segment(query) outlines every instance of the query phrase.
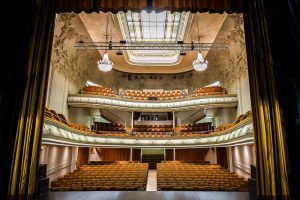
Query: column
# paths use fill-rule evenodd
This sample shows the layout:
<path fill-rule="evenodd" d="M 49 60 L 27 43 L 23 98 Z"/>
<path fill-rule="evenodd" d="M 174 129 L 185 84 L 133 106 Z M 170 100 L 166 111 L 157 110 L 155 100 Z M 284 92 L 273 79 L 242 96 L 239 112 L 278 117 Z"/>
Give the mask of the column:
<path fill-rule="evenodd" d="M 130 161 L 132 161 L 132 158 L 133 150 L 134 149 L 130 148 Z"/>
<path fill-rule="evenodd" d="M 215 157 L 215 164 L 218 164 L 217 155 L 217 149 L 218 148 L 214 147 Z"/>
<path fill-rule="evenodd" d="M 231 147 L 227 147 L 228 151 L 228 168 L 230 172 L 233 172 L 233 166 L 232 151 L 232 147 L 230 146 Z"/>
<path fill-rule="evenodd" d="M 175 111 L 173 111 L 173 128 L 175 131 Z"/>
<path fill-rule="evenodd" d="M 140 162 L 142 162 L 142 155 L 143 149 L 141 149 L 140 158 Z"/>
<path fill-rule="evenodd" d="M 173 161 L 177 160 L 176 159 L 176 155 L 175 148 L 173 148 Z"/>
<path fill-rule="evenodd" d="M 133 118 L 134 112 L 132 111 L 131 124 L 131 131 L 133 131 L 133 123 L 134 125 L 133 120 L 134 116 Z"/>
<path fill-rule="evenodd" d="M 164 161 L 166 161 L 166 149 L 164 149 Z"/>

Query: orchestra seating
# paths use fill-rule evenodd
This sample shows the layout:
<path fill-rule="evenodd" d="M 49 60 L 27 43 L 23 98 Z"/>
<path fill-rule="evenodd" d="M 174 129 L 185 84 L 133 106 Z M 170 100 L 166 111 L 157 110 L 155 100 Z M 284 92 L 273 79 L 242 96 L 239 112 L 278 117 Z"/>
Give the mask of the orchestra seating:
<path fill-rule="evenodd" d="M 121 96 L 125 98 L 137 100 L 168 100 L 179 99 L 184 97 L 187 95 L 185 91 L 178 90 L 160 91 L 151 91 L 133 90 L 125 90 L 120 93 Z"/>
<path fill-rule="evenodd" d="M 176 162 L 166 162 L 157 164 L 157 174 L 158 190 L 186 190 L 190 191 L 194 190 L 207 191 L 248 191 L 248 182 L 234 173 L 230 172 L 219 165 L 204 164 L 194 163 L 183 163 L 178 161 Z"/>
<path fill-rule="evenodd" d="M 192 93 L 192 97 L 202 96 L 211 95 L 216 95 L 227 94 L 227 93 L 226 89 L 220 86 L 215 86 L 213 87 L 207 87 L 199 88 L 195 89 Z"/>
<path fill-rule="evenodd" d="M 125 161 L 121 161 L 116 163 L 110 163 L 87 165 L 81 166 L 78 170 L 68 174 L 51 182 L 51 191 L 82 191 L 115 190 L 119 191 L 130 190 L 139 190 L 144 191 L 146 188 L 147 177 L 148 165 L 147 163 L 137 163 Z"/>
<path fill-rule="evenodd" d="M 108 123 L 98 122 L 94 122 L 94 125 L 92 125 L 92 130 L 96 132 L 106 131 L 123 132 L 125 131 L 125 125 L 122 123 Z"/>
<path fill-rule="evenodd" d="M 208 131 L 212 130 L 212 123 L 210 122 L 206 122 L 204 123 L 200 123 L 186 124 L 182 124 L 181 127 L 180 131 L 182 132 L 186 132 L 195 131 L 195 132 Z"/>
<path fill-rule="evenodd" d="M 80 93 L 83 94 L 102 95 L 100 96 L 114 96 L 113 90 L 111 88 L 100 86 L 86 86 L 82 88 L 81 89 Z"/>

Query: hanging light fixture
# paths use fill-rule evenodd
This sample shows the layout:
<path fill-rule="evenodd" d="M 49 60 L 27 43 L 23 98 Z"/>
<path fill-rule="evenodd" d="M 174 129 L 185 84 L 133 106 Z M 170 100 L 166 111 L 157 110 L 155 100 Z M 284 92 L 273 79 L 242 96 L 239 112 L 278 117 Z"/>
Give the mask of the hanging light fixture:
<path fill-rule="evenodd" d="M 198 52 L 198 55 L 197 60 L 193 61 L 193 63 L 192 64 L 194 69 L 198 71 L 202 71 L 206 70 L 208 65 L 208 61 L 206 60 L 204 61 L 203 57 L 201 52 Z"/>
<path fill-rule="evenodd" d="M 203 59 L 203 57 L 201 52 L 198 52 L 198 55 L 196 60 L 195 61 L 194 60 L 192 64 L 194 69 L 198 71 L 203 71 L 207 69 L 208 65 L 208 61 Z M 197 15 L 197 20 L 198 36 L 198 43 L 200 40 L 199 30 L 198 21 L 198 17 Z"/>
<path fill-rule="evenodd" d="M 98 67 L 100 71 L 107 72 L 112 70 L 112 65 L 113 65 L 112 61 L 109 60 L 108 54 L 106 51 L 103 56 L 103 59 L 99 61 L 98 62 Z"/>
<path fill-rule="evenodd" d="M 112 70 L 113 62 L 109 60 L 108 54 L 106 50 L 103 56 L 103 59 L 98 61 L 97 64 L 98 62 L 98 68 L 100 71 L 107 72 Z M 109 11 L 107 14 L 107 18 L 106 33 L 105 38 L 106 36 L 106 43 L 107 41 L 108 35 L 107 31 L 108 33 L 108 29 Z"/>

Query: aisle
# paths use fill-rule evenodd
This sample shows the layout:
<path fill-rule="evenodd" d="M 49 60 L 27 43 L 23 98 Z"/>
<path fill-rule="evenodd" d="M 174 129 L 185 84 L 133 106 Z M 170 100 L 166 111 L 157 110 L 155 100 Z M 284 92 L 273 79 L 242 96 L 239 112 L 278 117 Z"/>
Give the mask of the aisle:
<path fill-rule="evenodd" d="M 157 170 L 148 170 L 148 175 L 147 182 L 146 191 L 157 191 Z"/>

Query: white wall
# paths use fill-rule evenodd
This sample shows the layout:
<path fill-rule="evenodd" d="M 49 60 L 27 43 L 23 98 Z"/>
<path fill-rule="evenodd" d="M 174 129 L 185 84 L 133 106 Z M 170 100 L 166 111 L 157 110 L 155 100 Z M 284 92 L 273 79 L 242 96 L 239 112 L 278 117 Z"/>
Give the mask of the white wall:
<path fill-rule="evenodd" d="M 204 160 L 207 161 L 208 161 L 212 164 L 217 164 L 217 160 L 216 153 L 214 148 L 209 148 L 209 150 L 205 156 Z"/>
<path fill-rule="evenodd" d="M 249 80 L 248 73 L 244 76 L 240 77 L 237 81 L 237 91 L 238 103 L 237 116 L 238 116 L 245 113 L 250 110 L 251 110 L 251 106 L 250 91 Z"/>
<path fill-rule="evenodd" d="M 233 171 L 242 176 L 246 178 L 249 178 L 251 174 L 251 170 L 250 166 L 251 164 L 256 165 L 254 146 L 253 144 L 251 145 L 241 145 L 232 147 L 232 163 Z"/>
<path fill-rule="evenodd" d="M 224 124 L 231 123 L 235 121 L 236 119 L 236 113 L 237 111 L 235 107 L 230 107 L 232 108 L 222 108 L 218 109 L 217 113 L 216 111 L 215 122 L 215 127 L 217 128 L 219 125 Z"/>
<path fill-rule="evenodd" d="M 76 165 L 78 149 L 77 147 L 64 146 L 48 145 L 42 145 L 41 148 L 40 160 L 40 164 L 47 164 L 47 176 L 50 180 L 51 181 L 58 178 L 63 176 L 69 172 L 70 172 L 76 169 Z"/>
<path fill-rule="evenodd" d="M 97 153 L 96 148 L 92 147 L 90 147 L 90 150 L 89 161 L 101 161 L 102 159 L 100 154 L 98 154 L 98 151 Z"/>
<path fill-rule="evenodd" d="M 68 122 L 79 124 L 84 124 L 90 127 L 92 120 L 91 116 L 91 112 L 90 112 L 89 108 L 71 108 L 73 107 L 69 108 L 68 113 L 69 119 L 68 117 Z"/>
<path fill-rule="evenodd" d="M 50 72 L 49 82 L 48 85 L 48 89 L 46 105 L 47 108 L 52 109 L 59 113 L 63 114 L 67 119 L 68 121 L 68 110 L 67 101 L 68 93 L 78 93 L 78 88 L 72 83 L 60 72 L 56 69 L 52 68 Z"/>

